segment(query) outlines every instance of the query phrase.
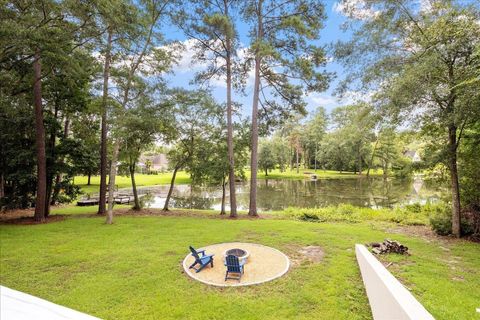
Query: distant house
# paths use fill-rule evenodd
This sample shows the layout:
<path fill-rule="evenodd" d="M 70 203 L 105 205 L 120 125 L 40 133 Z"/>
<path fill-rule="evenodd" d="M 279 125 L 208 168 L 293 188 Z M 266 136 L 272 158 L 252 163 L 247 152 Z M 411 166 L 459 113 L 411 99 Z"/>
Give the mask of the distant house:
<path fill-rule="evenodd" d="M 407 150 L 405 151 L 404 151 L 403 155 L 408 158 L 413 162 L 421 162 L 422 160 L 418 152 L 414 150 Z"/>
<path fill-rule="evenodd" d="M 143 168 L 147 169 L 147 167 L 150 163 L 150 170 L 155 170 L 160 171 L 167 170 L 168 168 L 168 160 L 165 154 L 161 153 L 163 154 L 158 154 L 150 156 L 141 156 L 139 166 Z"/>

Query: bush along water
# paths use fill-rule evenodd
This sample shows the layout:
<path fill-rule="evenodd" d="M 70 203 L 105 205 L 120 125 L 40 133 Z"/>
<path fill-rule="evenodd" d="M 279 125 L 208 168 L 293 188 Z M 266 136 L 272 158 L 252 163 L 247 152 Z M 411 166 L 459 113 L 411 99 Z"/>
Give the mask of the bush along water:
<path fill-rule="evenodd" d="M 440 235 L 448 235 L 452 233 L 451 216 L 451 207 L 445 202 L 432 204 L 428 203 L 424 205 L 416 204 L 407 205 L 402 207 L 373 209 L 369 208 L 358 207 L 348 204 L 319 208 L 297 208 L 291 207 L 284 210 L 283 213 L 291 218 L 311 222 L 346 222 L 355 223 L 365 221 L 378 221 L 391 222 L 403 225 L 421 225 L 430 226 L 434 232 Z M 479 236 L 478 225 L 480 221 L 480 217 L 470 212 L 464 212 L 462 220 L 462 234 L 466 236 L 471 236 L 475 239 Z"/>
<path fill-rule="evenodd" d="M 286 208 L 283 213 L 292 218 L 304 221 L 321 222 L 349 222 L 353 223 L 365 221 L 379 221 L 392 222 L 407 225 L 429 225 L 429 218 L 432 213 L 437 211 L 438 204 L 417 205 L 415 204 L 402 207 L 374 209 L 370 208 L 356 207 L 349 204 L 340 204 L 342 205 L 319 208 Z"/>
<path fill-rule="evenodd" d="M 430 215 L 429 220 L 430 224 L 432 228 L 437 234 L 442 235 L 448 235 L 452 234 L 452 226 L 451 209 L 449 205 L 443 203 L 443 206 L 437 206 L 436 210 Z M 476 239 L 480 239 L 480 218 L 476 210 L 464 210 L 462 213 L 461 226 L 462 236 L 472 236 Z"/>

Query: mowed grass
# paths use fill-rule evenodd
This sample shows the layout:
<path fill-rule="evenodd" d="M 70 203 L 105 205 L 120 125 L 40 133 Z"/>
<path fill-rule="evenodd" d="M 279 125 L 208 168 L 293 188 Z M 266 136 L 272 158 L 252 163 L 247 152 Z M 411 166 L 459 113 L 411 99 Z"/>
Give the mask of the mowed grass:
<path fill-rule="evenodd" d="M 354 253 L 354 244 L 380 241 L 387 237 L 399 240 L 410 248 L 411 256 L 387 255 L 384 259 L 395 263 L 388 268 L 411 289 L 413 293 L 437 319 L 478 319 L 475 309 L 480 300 L 480 245 L 464 241 L 429 239 L 400 233 L 396 225 L 373 223 L 317 223 L 274 219 L 242 220 L 216 219 L 198 217 L 124 216 L 115 217 L 115 225 L 104 225 L 104 217 L 89 217 L 81 218 L 77 216 L 61 222 L 31 226 L 0 225 L 1 255 L 1 284 L 106 319 L 371 319 L 371 314 Z M 235 288 L 215 288 L 192 280 L 183 273 L 181 263 L 187 252 L 188 245 L 200 246 L 229 241 L 255 242 L 278 248 L 291 257 L 299 257 L 297 249 L 309 245 L 321 246 L 326 253 L 321 263 L 313 263 L 306 260 L 294 265 L 284 277 L 258 286 Z"/>
<path fill-rule="evenodd" d="M 136 174 L 135 176 L 135 180 L 137 187 L 155 185 L 161 185 L 170 184 L 172 176 L 172 172 L 168 172 L 164 173 L 159 173 L 158 175 Z M 76 176 L 74 180 L 75 184 L 81 187 L 81 190 L 85 193 L 93 194 L 99 192 L 100 176 L 91 176 L 91 184 L 87 185 L 88 180 L 88 176 Z M 120 188 L 127 188 L 131 187 L 131 180 L 130 176 L 124 176 L 118 175 L 115 180 L 115 184 Z M 186 184 L 191 182 L 189 174 L 183 171 L 179 171 L 176 176 L 175 184 Z"/>
<path fill-rule="evenodd" d="M 326 170 L 318 170 L 300 169 L 298 174 L 296 170 L 287 169 L 286 171 L 282 172 L 278 169 L 270 171 L 266 177 L 263 171 L 258 171 L 258 179 L 303 179 L 310 177 L 304 172 L 315 173 L 319 179 L 342 178 L 365 177 L 351 172 L 342 172 Z M 172 176 L 172 172 L 167 172 L 156 175 L 136 174 L 135 177 L 136 183 L 138 187 L 142 186 L 161 185 L 170 184 Z M 94 194 L 99 192 L 99 186 L 100 176 L 91 176 L 91 184 L 87 186 L 88 176 L 75 176 L 74 183 L 79 186 L 85 194 Z M 116 185 L 120 188 L 127 188 L 131 187 L 131 180 L 129 176 L 116 176 Z M 176 177 L 175 184 L 187 184 L 191 182 L 190 175 L 184 171 L 179 171 Z M 383 174 L 380 170 L 372 170 L 370 174 L 374 176 Z M 250 171 L 246 169 L 245 175 L 248 180 L 250 176 Z"/>
<path fill-rule="evenodd" d="M 366 173 L 364 171 L 363 175 L 359 175 L 352 172 L 342 172 L 329 170 L 325 170 L 317 169 L 318 170 L 300 168 L 298 173 L 296 169 L 293 170 L 287 169 L 282 173 L 279 169 L 275 169 L 268 172 L 268 175 L 265 175 L 265 172 L 260 170 L 258 172 L 258 179 L 299 179 L 310 178 L 310 174 L 316 174 L 318 179 L 329 179 L 346 178 L 365 177 Z M 375 176 L 381 175 L 383 174 L 381 170 L 371 170 L 370 175 Z M 246 171 L 248 178 L 250 175 L 250 171 Z"/>

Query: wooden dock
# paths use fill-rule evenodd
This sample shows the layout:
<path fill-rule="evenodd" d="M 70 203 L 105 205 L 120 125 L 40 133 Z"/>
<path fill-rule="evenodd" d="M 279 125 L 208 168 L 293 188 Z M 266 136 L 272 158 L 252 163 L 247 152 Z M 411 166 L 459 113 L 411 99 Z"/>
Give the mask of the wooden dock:
<path fill-rule="evenodd" d="M 133 195 L 123 194 L 119 194 L 114 196 L 114 203 L 117 204 L 129 204 L 134 201 L 134 199 Z M 82 199 L 78 200 L 77 202 L 77 206 L 91 206 L 98 205 L 99 203 L 99 199 L 95 197 L 96 198 Z M 139 198 L 143 197 L 145 195 L 139 195 Z M 107 198 L 107 204 L 108 202 L 108 196 Z"/>

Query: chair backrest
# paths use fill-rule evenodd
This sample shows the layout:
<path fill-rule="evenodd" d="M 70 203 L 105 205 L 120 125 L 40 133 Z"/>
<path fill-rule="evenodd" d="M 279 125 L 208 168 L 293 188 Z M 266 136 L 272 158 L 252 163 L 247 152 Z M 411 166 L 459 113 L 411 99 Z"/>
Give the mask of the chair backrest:
<path fill-rule="evenodd" d="M 190 250 L 192 254 L 196 260 L 200 260 L 200 258 L 196 250 L 191 246 L 189 246 Z"/>
<path fill-rule="evenodd" d="M 238 257 L 237 257 L 233 255 L 228 255 L 226 258 L 226 262 L 227 270 L 230 272 L 241 272 L 240 267 L 239 261 Z"/>

